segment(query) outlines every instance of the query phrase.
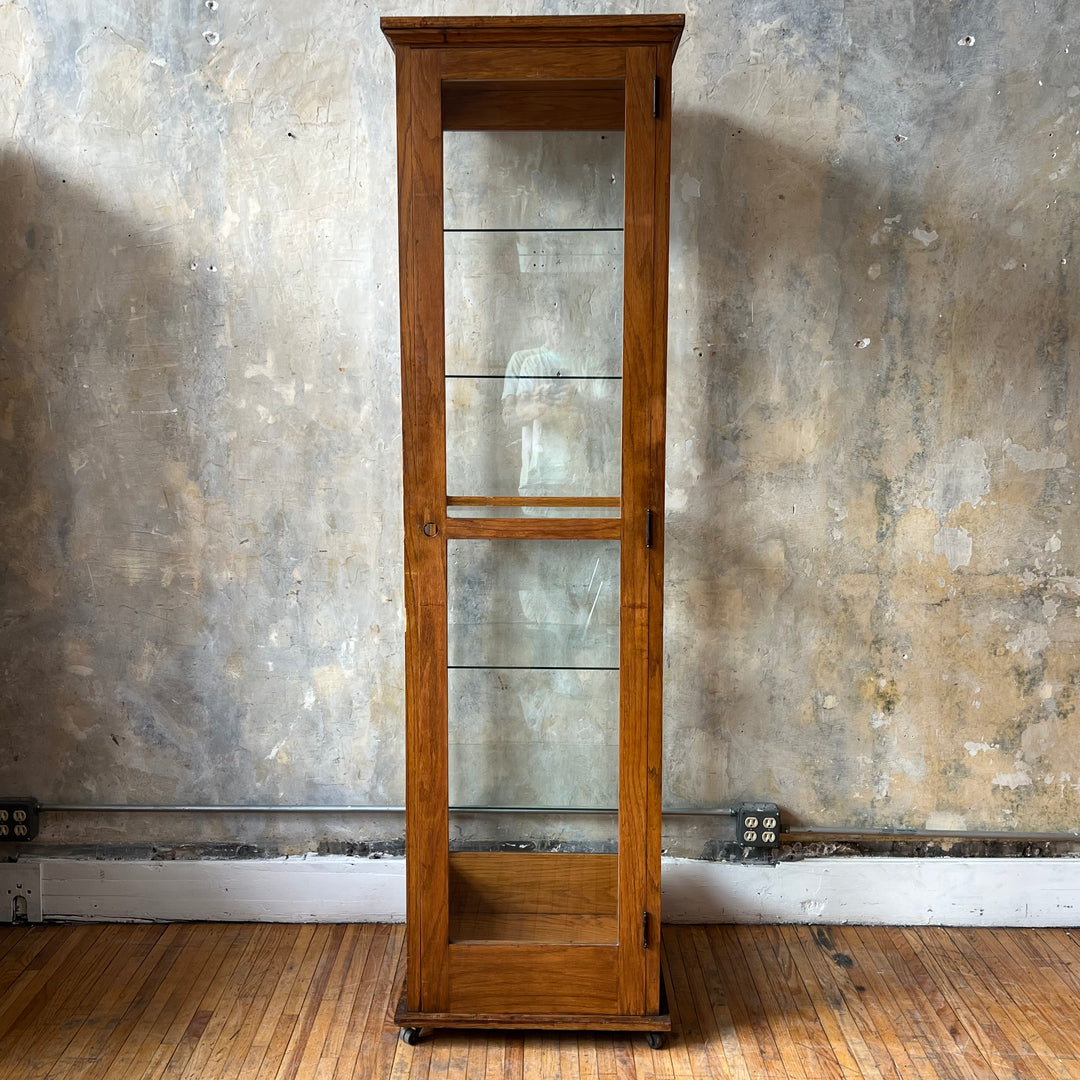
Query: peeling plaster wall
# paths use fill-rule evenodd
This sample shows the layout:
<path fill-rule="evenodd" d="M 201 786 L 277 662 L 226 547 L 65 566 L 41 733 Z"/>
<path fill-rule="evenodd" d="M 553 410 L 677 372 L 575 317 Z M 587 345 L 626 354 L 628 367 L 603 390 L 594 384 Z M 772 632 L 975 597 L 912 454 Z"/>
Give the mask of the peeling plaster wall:
<path fill-rule="evenodd" d="M 825 0 L 821 3 L 445 4 L 0 0 L 0 724 L 0 788 L 57 803 L 401 804 L 403 668 L 393 62 L 377 25 L 380 14 L 688 12 L 676 68 L 672 192 L 666 626 L 666 801 L 672 807 L 772 798 L 801 823 L 1054 832 L 1080 825 L 1078 432 L 1077 202 L 1080 150 L 1080 10 L 1063 0 L 1036 3 Z M 241 842 L 288 850 L 401 837 L 399 818 L 48 815 L 41 839 L 62 843 Z M 670 849 L 692 856 L 708 848 L 717 824 L 672 820 Z"/>

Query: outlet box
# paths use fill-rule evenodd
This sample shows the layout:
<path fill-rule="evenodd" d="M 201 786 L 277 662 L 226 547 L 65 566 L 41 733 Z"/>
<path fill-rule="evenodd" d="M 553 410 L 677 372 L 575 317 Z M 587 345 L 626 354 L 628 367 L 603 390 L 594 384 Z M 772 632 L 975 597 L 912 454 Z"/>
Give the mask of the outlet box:
<path fill-rule="evenodd" d="M 39 802 L 31 797 L 0 797 L 0 842 L 24 842 L 34 839 L 38 833 L 39 819 Z"/>
<path fill-rule="evenodd" d="M 779 808 L 776 804 L 760 802 L 762 803 L 744 803 L 736 808 L 736 842 L 745 848 L 775 850 L 779 848 L 781 821 Z"/>
<path fill-rule="evenodd" d="M 41 880 L 42 874 L 41 862 L 15 862 L 11 863 L 0 863 L 0 925 L 20 923 L 41 923 L 43 919 Z"/>

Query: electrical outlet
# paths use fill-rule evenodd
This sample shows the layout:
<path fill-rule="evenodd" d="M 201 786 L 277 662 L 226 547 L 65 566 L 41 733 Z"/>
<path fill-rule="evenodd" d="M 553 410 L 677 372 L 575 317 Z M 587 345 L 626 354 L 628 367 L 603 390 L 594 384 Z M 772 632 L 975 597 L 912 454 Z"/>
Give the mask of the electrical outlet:
<path fill-rule="evenodd" d="M 38 834 L 39 814 L 39 802 L 31 797 L 0 797 L 0 842 L 12 841 L 16 842 L 32 840 Z"/>
<path fill-rule="evenodd" d="M 745 848 L 768 849 L 778 849 L 780 842 L 781 819 L 778 805 L 770 803 L 746 803 L 736 807 L 736 841 Z"/>
<path fill-rule="evenodd" d="M 41 923 L 43 919 L 41 884 L 41 862 L 0 863 L 0 924 L 31 923 Z"/>

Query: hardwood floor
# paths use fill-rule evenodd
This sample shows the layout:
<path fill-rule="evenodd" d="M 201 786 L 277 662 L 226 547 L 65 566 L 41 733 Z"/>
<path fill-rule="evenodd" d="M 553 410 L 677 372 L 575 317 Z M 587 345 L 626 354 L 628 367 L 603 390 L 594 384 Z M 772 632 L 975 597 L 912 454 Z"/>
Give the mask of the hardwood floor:
<path fill-rule="evenodd" d="M 929 928 L 666 926 L 662 943 L 674 991 L 674 1033 L 663 1050 L 651 1050 L 641 1035 L 444 1033 L 405 1046 L 387 1020 L 402 959 L 402 927 L 381 925 L 178 924 L 0 927 L 0 1080 L 321 1080 L 407 1078 L 536 1080 L 735 1077 L 744 1080 L 937 1080 L 1080 1080 L 1080 934 L 1062 930 L 966 930 Z"/>

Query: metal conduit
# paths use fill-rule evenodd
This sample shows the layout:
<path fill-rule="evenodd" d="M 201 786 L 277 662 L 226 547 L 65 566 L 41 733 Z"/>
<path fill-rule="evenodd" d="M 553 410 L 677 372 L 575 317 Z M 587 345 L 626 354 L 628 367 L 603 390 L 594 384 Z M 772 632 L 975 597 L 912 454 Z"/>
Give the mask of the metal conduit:
<path fill-rule="evenodd" d="M 360 814 L 405 813 L 405 806 L 381 806 L 277 805 L 146 805 L 124 804 L 53 804 L 43 803 L 38 807 L 41 811 L 73 813 L 92 812 L 131 812 L 154 813 L 168 812 L 229 813 L 354 813 Z M 532 814 L 617 814 L 617 808 L 561 807 L 545 808 L 523 807 L 450 806 L 450 812 L 482 814 L 499 813 Z M 665 816 L 734 816 L 735 810 L 726 808 L 688 809 L 681 808 L 662 811 Z"/>
<path fill-rule="evenodd" d="M 830 836 L 900 840 L 1005 840 L 1061 843 L 1080 840 L 1080 833 L 1018 833 L 996 832 L 973 828 L 868 828 L 843 825 L 786 825 L 781 831 L 786 839 L 801 836 Z M 77 802 L 42 802 L 40 810 L 61 813 L 396 813 L 405 813 L 405 807 L 372 806 L 245 806 L 241 805 L 139 806 L 124 802 L 108 804 L 81 804 Z M 448 808 L 454 813 L 598 814 L 619 813 L 615 807 L 486 807 L 459 806 Z M 664 818 L 733 818 L 735 811 L 729 807 L 679 808 L 663 811 Z"/>
<path fill-rule="evenodd" d="M 914 829 L 881 829 L 857 827 L 836 827 L 791 825 L 782 830 L 787 837 L 806 835 L 836 837 L 902 839 L 951 839 L 993 841 L 1028 841 L 1055 842 L 1080 841 L 1080 833 L 1027 833 L 1002 831 Z"/>
<path fill-rule="evenodd" d="M 986 829 L 912 828 L 870 828 L 842 825 L 787 825 L 780 830 L 786 839 L 802 836 L 830 836 L 871 839 L 876 838 L 895 840 L 1006 840 L 1057 843 L 1080 841 L 1080 833 L 1021 833 L 993 832 Z M 139 806 L 124 802 L 108 804 L 80 804 L 76 802 L 42 802 L 40 810 L 59 813 L 405 813 L 405 807 L 372 806 L 200 806 Z M 602 814 L 619 813 L 615 807 L 482 807 L 458 806 L 448 808 L 455 813 Z M 662 811 L 665 818 L 733 818 L 735 811 L 728 807 L 680 808 Z"/>

